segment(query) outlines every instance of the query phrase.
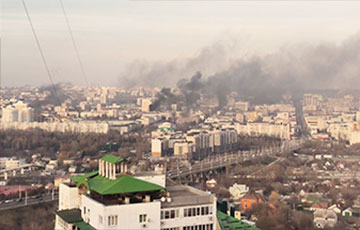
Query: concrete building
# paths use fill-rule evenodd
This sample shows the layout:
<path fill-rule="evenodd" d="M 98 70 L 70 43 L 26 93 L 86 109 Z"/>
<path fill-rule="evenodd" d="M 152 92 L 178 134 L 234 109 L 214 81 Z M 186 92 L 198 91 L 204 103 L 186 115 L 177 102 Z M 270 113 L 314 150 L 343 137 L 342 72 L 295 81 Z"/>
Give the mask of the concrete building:
<path fill-rule="evenodd" d="M 229 193 L 230 191 L 231 196 L 234 200 L 238 200 L 240 199 L 248 193 L 249 189 L 249 188 L 247 185 L 243 184 L 239 184 L 235 183 L 234 185 L 229 188 Z"/>
<path fill-rule="evenodd" d="M 161 138 L 158 138 L 152 139 L 151 144 L 151 149 L 153 158 L 154 157 L 161 157 L 166 155 L 169 147 L 169 144 L 167 139 L 163 138 L 159 137 Z"/>
<path fill-rule="evenodd" d="M 321 95 L 313 94 L 304 94 L 303 105 L 303 109 L 306 111 L 314 111 L 318 109 L 323 101 L 323 97 Z"/>
<path fill-rule="evenodd" d="M 359 122 L 360 122 L 360 111 L 357 111 L 356 114 L 356 121 Z"/>
<path fill-rule="evenodd" d="M 333 227 L 336 225 L 338 218 L 336 214 L 333 210 L 323 209 L 319 209 L 314 212 L 314 225 L 318 228 L 322 229 L 326 227 L 332 228 Z"/>
<path fill-rule="evenodd" d="M 0 168 L 5 168 L 6 162 L 11 159 L 7 157 L 0 157 Z"/>
<path fill-rule="evenodd" d="M 191 157 L 198 160 L 203 158 L 207 155 L 215 152 L 219 153 L 227 151 L 235 150 L 238 142 L 238 132 L 232 127 L 221 128 L 221 126 L 214 128 L 212 126 L 206 127 L 200 127 L 196 129 L 192 129 L 184 133 L 180 131 L 174 131 L 174 129 L 168 125 L 152 132 L 152 148 L 153 156 L 163 156 L 164 147 L 168 146 L 166 150 L 168 154 L 181 155 Z M 214 122 L 210 118 L 207 122 Z M 166 145 L 166 141 L 168 141 L 167 145 Z"/>
<path fill-rule="evenodd" d="M 3 109 L 2 114 L 2 123 L 22 122 L 33 122 L 34 118 L 34 110 L 21 101 L 20 101 L 16 103 L 8 106 Z"/>
<path fill-rule="evenodd" d="M 174 147 L 174 155 L 177 156 L 184 155 L 182 156 L 187 156 L 191 158 L 195 151 L 195 147 L 194 143 L 190 142 L 183 141 L 181 142 L 175 142 Z"/>
<path fill-rule="evenodd" d="M 141 111 L 144 112 L 149 112 L 151 111 L 151 107 L 152 101 L 151 99 L 142 99 L 141 104 Z"/>
<path fill-rule="evenodd" d="M 115 120 L 113 121 L 108 121 L 109 126 L 110 130 L 114 130 L 119 132 L 121 134 L 125 134 L 135 130 L 141 128 L 141 126 L 140 122 L 136 121 L 129 120 L 119 121 Z"/>
<path fill-rule="evenodd" d="M 359 124 L 355 122 L 348 123 L 342 122 L 336 122 L 338 123 L 333 123 L 328 126 L 327 131 L 335 140 L 346 141 L 351 145 L 360 143 L 360 137 Z"/>
<path fill-rule="evenodd" d="M 239 134 L 242 134 L 252 136 L 258 136 L 265 135 L 275 137 L 282 139 L 289 140 L 291 139 L 291 128 L 289 124 L 279 124 L 263 123 L 259 122 L 257 123 L 247 123 L 246 125 L 238 124 L 235 125 L 235 128 Z"/>
<path fill-rule="evenodd" d="M 239 110 L 240 111 L 247 112 L 249 109 L 249 102 L 239 101 L 234 103 L 236 104 L 234 105 L 235 109 Z"/>
<path fill-rule="evenodd" d="M 0 130 L 14 129 L 17 130 L 24 130 L 34 128 L 38 128 L 44 130 L 48 132 L 60 132 L 83 133 L 108 133 L 109 129 L 109 125 L 107 122 L 85 121 L 78 122 L 16 122 L 8 123 L 0 122 Z"/>
<path fill-rule="evenodd" d="M 8 160 L 5 163 L 5 167 L 6 169 L 10 169 L 20 167 L 20 166 L 25 164 L 25 160 L 23 159 L 12 159 L 12 158 Z"/>
<path fill-rule="evenodd" d="M 305 121 L 308 129 L 311 135 L 317 134 L 319 132 L 326 130 L 326 129 L 328 126 L 326 120 L 327 122 L 327 118 L 322 116 L 305 116 Z"/>
<path fill-rule="evenodd" d="M 142 229 L 183 230 L 198 229 L 211 230 L 216 229 L 217 220 L 216 213 L 216 198 L 210 194 L 188 186 L 172 186 L 168 187 L 160 186 L 159 182 L 155 183 L 150 176 L 147 181 L 142 180 L 129 175 L 126 162 L 121 158 L 110 155 L 102 157 L 99 161 L 99 170 L 94 172 L 72 178 L 70 183 L 61 183 L 59 194 L 59 209 L 56 213 L 56 230 L 109 229 L 125 230 L 132 229 Z"/>

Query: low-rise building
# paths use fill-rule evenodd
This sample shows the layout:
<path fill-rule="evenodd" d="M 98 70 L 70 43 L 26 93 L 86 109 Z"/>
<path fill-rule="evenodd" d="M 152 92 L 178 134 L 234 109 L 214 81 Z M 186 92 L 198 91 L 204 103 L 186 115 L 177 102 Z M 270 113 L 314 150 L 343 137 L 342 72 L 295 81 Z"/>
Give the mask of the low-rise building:
<path fill-rule="evenodd" d="M 263 199 L 261 195 L 253 191 L 250 191 L 244 195 L 241 199 L 240 201 L 241 203 L 241 210 L 244 211 L 251 208 L 254 205 L 259 204 L 263 202 Z"/>
<path fill-rule="evenodd" d="M 314 225 L 318 228 L 322 229 L 326 227 L 330 227 L 331 228 L 335 226 L 337 222 L 338 218 L 336 214 L 333 210 L 323 209 L 317 209 L 314 213 Z"/>
<path fill-rule="evenodd" d="M 248 193 L 249 189 L 249 187 L 247 185 L 243 184 L 239 184 L 235 183 L 234 185 L 229 188 L 229 191 L 231 195 L 234 200 L 238 200 L 242 198 L 242 197 Z"/>
<path fill-rule="evenodd" d="M 17 168 L 24 164 L 25 164 L 25 160 L 23 159 L 17 159 L 11 158 L 5 161 L 5 168 L 8 169 Z"/>

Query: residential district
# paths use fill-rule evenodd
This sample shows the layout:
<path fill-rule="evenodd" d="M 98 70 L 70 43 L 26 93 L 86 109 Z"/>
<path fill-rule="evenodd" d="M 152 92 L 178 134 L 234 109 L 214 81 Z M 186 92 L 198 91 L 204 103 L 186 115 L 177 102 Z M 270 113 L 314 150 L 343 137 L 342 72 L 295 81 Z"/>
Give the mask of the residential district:
<path fill-rule="evenodd" d="M 332 92 L 315 92 L 293 95 L 286 93 L 276 102 L 261 103 L 232 91 L 223 97 L 174 88 L 152 89 L 145 88 L 123 89 L 115 87 L 81 87 L 68 84 L 56 85 L 56 93 L 49 87 L 2 88 L 0 96 L 0 212 L 53 202 L 57 204 L 56 210 L 49 214 L 49 220 L 55 230 L 118 229 L 159 229 L 164 230 L 291 229 L 334 229 L 355 230 L 360 229 L 360 98 L 356 93 Z M 6 228 L 6 223 L 0 223 L 0 227 Z"/>

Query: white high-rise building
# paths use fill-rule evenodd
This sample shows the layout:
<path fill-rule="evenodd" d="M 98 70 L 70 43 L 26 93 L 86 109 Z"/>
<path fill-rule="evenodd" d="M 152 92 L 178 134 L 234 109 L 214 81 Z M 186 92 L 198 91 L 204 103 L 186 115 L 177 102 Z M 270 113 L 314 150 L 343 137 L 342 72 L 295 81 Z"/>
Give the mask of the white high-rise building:
<path fill-rule="evenodd" d="M 9 107 L 4 108 L 2 112 L 2 120 L 0 120 L 4 123 L 8 123 L 17 122 L 18 120 L 18 110 L 11 106 L 7 106 Z"/>
<path fill-rule="evenodd" d="M 216 197 L 206 192 L 187 186 L 175 186 L 165 187 L 165 177 L 162 175 L 151 177 L 133 177 L 128 172 L 126 162 L 121 158 L 112 155 L 108 155 L 101 158 L 99 161 L 98 171 L 92 172 L 81 176 L 73 177 L 69 183 L 64 183 L 60 184 L 59 198 L 59 209 L 56 213 L 56 230 L 100 229 L 135 230 L 139 229 L 186 230 L 212 230 L 217 228 Z"/>
<path fill-rule="evenodd" d="M 34 120 L 33 117 L 34 112 L 33 108 L 28 107 L 27 104 L 26 104 L 21 101 L 20 101 L 15 104 L 5 107 L 3 110 L 2 122 L 4 123 L 21 122 L 31 122 Z"/>

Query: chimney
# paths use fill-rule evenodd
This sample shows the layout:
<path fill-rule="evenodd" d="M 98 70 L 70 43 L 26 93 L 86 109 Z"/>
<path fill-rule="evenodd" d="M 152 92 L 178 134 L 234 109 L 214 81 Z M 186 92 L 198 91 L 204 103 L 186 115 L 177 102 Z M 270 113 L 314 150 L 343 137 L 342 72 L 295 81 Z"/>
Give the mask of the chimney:
<path fill-rule="evenodd" d="M 146 195 L 145 198 L 145 202 L 147 203 L 151 201 L 151 196 L 150 195 Z"/>

